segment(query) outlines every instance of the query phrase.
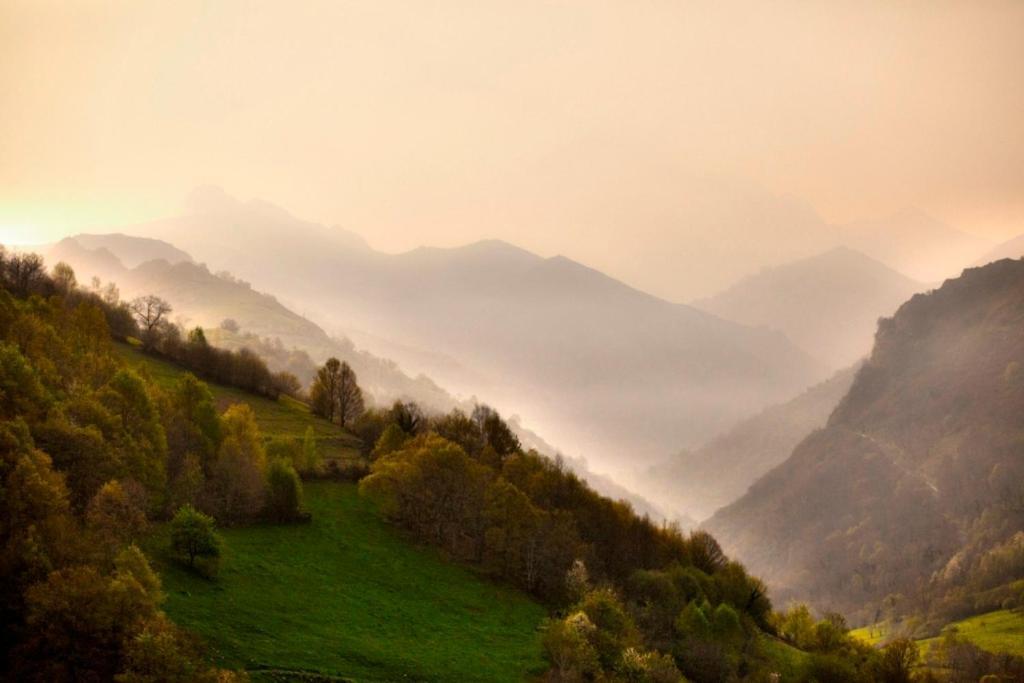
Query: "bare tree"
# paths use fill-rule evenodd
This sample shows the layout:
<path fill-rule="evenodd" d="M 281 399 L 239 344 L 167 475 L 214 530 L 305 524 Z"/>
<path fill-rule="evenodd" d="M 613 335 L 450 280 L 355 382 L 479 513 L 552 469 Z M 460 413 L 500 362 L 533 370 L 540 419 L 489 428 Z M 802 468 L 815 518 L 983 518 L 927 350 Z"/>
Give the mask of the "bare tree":
<path fill-rule="evenodd" d="M 365 407 L 362 392 L 357 382 L 356 374 L 347 363 L 342 362 L 340 369 L 337 387 L 337 412 L 340 426 L 344 428 L 360 417 L 364 411 Z"/>
<path fill-rule="evenodd" d="M 166 322 L 166 317 L 172 310 L 171 304 L 153 294 L 136 298 L 128 305 L 139 323 L 142 333 L 144 346 L 148 349 L 152 347 L 160 326 Z"/>
<path fill-rule="evenodd" d="M 341 369 L 341 364 L 338 359 L 333 357 L 328 359 L 318 371 L 310 391 L 312 411 L 316 414 L 330 421 L 334 421 L 337 409 L 337 400 Z"/>

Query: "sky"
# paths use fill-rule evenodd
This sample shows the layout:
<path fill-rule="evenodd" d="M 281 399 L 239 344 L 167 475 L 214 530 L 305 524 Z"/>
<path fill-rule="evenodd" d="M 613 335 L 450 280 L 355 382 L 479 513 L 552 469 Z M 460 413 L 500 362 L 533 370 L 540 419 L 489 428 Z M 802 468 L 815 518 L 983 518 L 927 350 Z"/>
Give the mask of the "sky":
<path fill-rule="evenodd" d="M 829 2 L 557 1 L 370 0 L 363 2 L 128 2 L 8 0 L 0 4 L 0 242 L 42 242 L 84 229 L 127 224 L 177 213 L 192 187 L 214 183 L 237 197 L 267 199 L 308 220 L 354 230 L 379 249 L 398 252 L 421 245 L 454 246 L 484 238 L 503 238 L 544 255 L 566 254 L 670 299 L 696 292 L 690 280 L 705 278 L 742 242 L 768 250 L 781 225 L 856 221 L 916 207 L 963 231 L 996 241 L 1024 231 L 1024 2 Z"/>

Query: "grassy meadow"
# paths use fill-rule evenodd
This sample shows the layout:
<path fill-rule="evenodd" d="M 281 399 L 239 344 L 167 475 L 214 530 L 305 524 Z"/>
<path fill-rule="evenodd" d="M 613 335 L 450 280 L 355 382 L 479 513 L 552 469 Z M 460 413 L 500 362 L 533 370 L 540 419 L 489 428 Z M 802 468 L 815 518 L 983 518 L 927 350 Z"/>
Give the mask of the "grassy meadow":
<path fill-rule="evenodd" d="M 250 669 L 258 680 L 288 680 L 303 671 L 364 681 L 401 680 L 448 681 L 514 681 L 543 670 L 538 628 L 545 615 L 544 609 L 519 592 L 492 584 L 468 570 L 443 560 L 435 550 L 416 547 L 385 523 L 351 483 L 316 482 L 305 485 L 305 504 L 314 517 L 310 525 L 260 526 L 222 530 L 226 547 L 219 576 L 212 581 L 200 577 L 165 558 L 166 530 L 161 528 L 150 540 L 151 553 L 159 567 L 167 597 L 165 609 L 176 622 L 202 636 L 219 664 Z"/>
<path fill-rule="evenodd" d="M 975 616 L 946 625 L 943 630 L 955 628 L 958 634 L 982 649 L 995 653 L 1007 653 L 1024 656 L 1024 613 L 1012 610 L 1000 610 Z M 878 624 L 854 630 L 851 634 L 863 641 L 873 645 L 882 644 L 888 639 L 888 631 L 885 625 Z M 923 654 L 941 640 L 941 636 L 917 640 Z"/>

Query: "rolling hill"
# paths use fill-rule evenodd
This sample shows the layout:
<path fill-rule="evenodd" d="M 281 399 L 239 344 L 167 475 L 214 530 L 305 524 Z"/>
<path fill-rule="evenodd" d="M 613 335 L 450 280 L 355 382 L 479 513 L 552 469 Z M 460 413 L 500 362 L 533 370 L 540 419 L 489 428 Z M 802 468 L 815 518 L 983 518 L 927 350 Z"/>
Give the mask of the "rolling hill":
<path fill-rule="evenodd" d="M 715 514 L 705 525 L 734 553 L 769 582 L 778 600 L 796 597 L 870 621 L 885 596 L 900 594 L 908 607 L 920 599 L 934 608 L 968 609 L 973 597 L 1016 577 L 1000 568 L 1019 550 L 1014 536 L 1024 528 L 1024 509 L 1020 505 L 1024 465 L 1020 445 L 1024 429 L 1024 261 L 1005 260 L 970 270 L 927 295 L 916 295 L 891 318 L 881 322 L 874 350 L 825 427 L 803 440 L 788 459 L 754 484 L 742 498 Z"/>
<path fill-rule="evenodd" d="M 723 318 L 749 325 L 779 329 L 805 351 L 835 369 L 848 366 L 866 355 L 870 350 L 879 317 L 890 315 L 913 294 L 925 290 L 926 285 L 912 280 L 860 252 L 845 248 L 836 248 L 813 257 L 767 270 L 743 280 L 715 296 L 694 302 L 694 306 Z"/>

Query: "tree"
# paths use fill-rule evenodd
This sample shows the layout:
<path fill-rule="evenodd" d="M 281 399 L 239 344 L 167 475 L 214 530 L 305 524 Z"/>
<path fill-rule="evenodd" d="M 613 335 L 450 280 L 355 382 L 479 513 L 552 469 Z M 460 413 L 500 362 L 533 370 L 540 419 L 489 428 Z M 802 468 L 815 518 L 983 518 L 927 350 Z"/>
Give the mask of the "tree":
<path fill-rule="evenodd" d="M 481 404 L 474 408 L 471 419 L 476 423 L 484 438 L 485 444 L 493 448 L 501 460 L 521 449 L 521 445 L 519 440 L 498 413 L 487 405 Z"/>
<path fill-rule="evenodd" d="M 396 401 L 391 408 L 391 420 L 396 424 L 408 435 L 417 435 L 426 423 L 426 419 L 420 407 L 415 402 L 409 401 L 404 402 L 400 401 Z"/>
<path fill-rule="evenodd" d="M 390 423 L 377 440 L 370 455 L 371 460 L 376 460 L 388 454 L 401 449 L 409 438 L 407 434 L 395 423 Z"/>
<path fill-rule="evenodd" d="M 282 459 L 273 459 L 268 468 L 267 479 L 268 487 L 266 508 L 268 517 L 276 521 L 290 521 L 298 518 L 301 512 L 302 490 L 301 481 L 290 463 Z"/>
<path fill-rule="evenodd" d="M 878 676 L 877 680 L 881 683 L 911 683 L 913 675 L 913 671 L 919 660 L 919 650 L 917 644 L 909 638 L 898 638 L 887 645 L 884 649 L 878 665 Z"/>
<path fill-rule="evenodd" d="M 318 471 L 320 467 L 322 459 L 317 444 L 314 430 L 312 426 L 307 426 L 304 435 L 302 445 L 302 470 L 309 473 L 314 473 Z"/>
<path fill-rule="evenodd" d="M 139 324 L 143 337 L 142 341 L 146 349 L 152 349 L 156 342 L 160 326 L 166 323 L 166 316 L 171 313 L 173 309 L 169 303 L 153 294 L 134 298 L 129 305 Z"/>
<path fill-rule="evenodd" d="M 23 590 L 30 584 L 45 578 L 48 571 L 63 564 L 76 536 L 63 477 L 52 469 L 50 457 L 34 447 L 27 427 L 22 420 L 0 424 L 0 551 L 0 624 L 16 625 L 22 617 Z M 10 635 L 6 629 L 0 629 L 0 648 L 4 648 Z"/>
<path fill-rule="evenodd" d="M 587 679 L 599 670 L 598 658 L 589 638 L 596 628 L 583 611 L 572 614 L 564 619 L 551 621 L 545 629 L 542 639 L 542 644 L 546 655 L 553 667 L 553 673 L 556 681 L 581 681 Z"/>
<path fill-rule="evenodd" d="M 110 576 L 89 565 L 72 567 L 52 572 L 45 581 L 31 587 L 26 594 L 28 609 L 25 644 L 19 652 L 19 661 L 25 670 L 16 672 L 16 680 L 45 681 L 92 681 L 111 680 L 121 668 L 126 644 L 159 614 L 159 583 L 140 551 L 128 549 L 115 562 L 116 569 Z"/>
<path fill-rule="evenodd" d="M 318 371 L 310 391 L 311 407 L 313 413 L 333 422 L 337 411 L 338 386 L 340 381 L 341 363 L 337 358 L 330 357 Z"/>
<path fill-rule="evenodd" d="M 72 267 L 65 262 L 61 261 L 56 264 L 52 270 L 52 276 L 55 284 L 60 292 L 65 296 L 73 291 L 77 284 L 76 276 Z"/>
<path fill-rule="evenodd" d="M 144 510 L 138 501 L 129 496 L 121 482 L 114 480 L 104 484 L 89 503 L 86 513 L 87 527 L 103 545 L 109 548 L 119 547 L 137 540 L 145 531 L 147 522 Z"/>
<path fill-rule="evenodd" d="M 265 473 L 266 457 L 260 432 L 252 409 L 248 404 L 240 403 L 230 407 L 222 416 L 222 423 L 224 436 L 211 477 L 213 505 L 222 521 L 240 521 L 254 518 L 263 508 L 266 485 Z"/>
<path fill-rule="evenodd" d="M 341 364 L 337 388 L 337 398 L 336 403 L 337 407 L 338 421 L 342 428 L 346 428 L 363 413 L 365 409 L 362 391 L 358 385 L 356 375 L 346 361 Z"/>
<path fill-rule="evenodd" d="M 201 558 L 214 559 L 219 558 L 221 550 L 221 541 L 215 530 L 215 524 L 213 518 L 203 514 L 190 505 L 186 505 L 178 510 L 171 522 L 171 547 L 173 551 L 186 558 L 189 567 L 194 567 L 196 559 Z"/>
<path fill-rule="evenodd" d="M 362 415 L 365 409 L 362 391 L 358 385 L 355 373 L 347 363 L 332 357 L 318 371 L 310 391 L 311 406 L 314 413 L 331 421 L 336 421 L 344 428 L 349 426 Z"/>

